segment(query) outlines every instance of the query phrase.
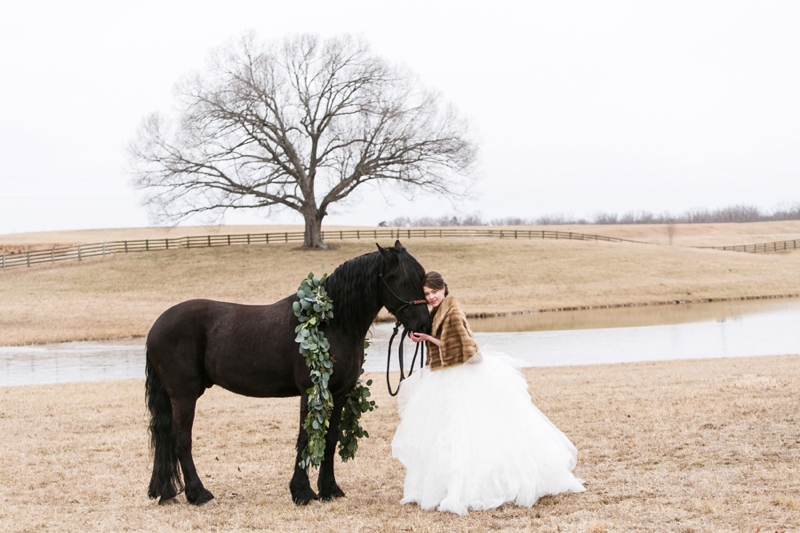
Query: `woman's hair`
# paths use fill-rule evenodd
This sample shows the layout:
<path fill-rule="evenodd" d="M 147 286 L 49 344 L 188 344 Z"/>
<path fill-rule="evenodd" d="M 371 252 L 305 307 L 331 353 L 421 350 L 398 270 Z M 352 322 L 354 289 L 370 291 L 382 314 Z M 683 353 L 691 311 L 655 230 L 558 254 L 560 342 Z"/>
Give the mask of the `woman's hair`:
<path fill-rule="evenodd" d="M 431 271 L 426 273 L 423 279 L 423 286 L 434 290 L 438 290 L 445 289 L 445 295 L 446 297 L 449 293 L 448 287 L 440 273 L 433 271 Z"/>

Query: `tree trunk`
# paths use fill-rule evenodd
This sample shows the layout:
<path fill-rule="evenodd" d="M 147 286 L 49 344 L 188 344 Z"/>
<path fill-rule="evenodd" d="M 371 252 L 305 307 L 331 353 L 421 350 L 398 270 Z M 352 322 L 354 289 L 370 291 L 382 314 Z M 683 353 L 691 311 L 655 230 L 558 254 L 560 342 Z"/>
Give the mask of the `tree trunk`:
<path fill-rule="evenodd" d="M 305 229 L 303 247 L 308 248 L 324 249 L 327 248 L 322 239 L 321 225 L 324 214 L 322 214 L 317 210 L 303 213 L 305 221 Z"/>

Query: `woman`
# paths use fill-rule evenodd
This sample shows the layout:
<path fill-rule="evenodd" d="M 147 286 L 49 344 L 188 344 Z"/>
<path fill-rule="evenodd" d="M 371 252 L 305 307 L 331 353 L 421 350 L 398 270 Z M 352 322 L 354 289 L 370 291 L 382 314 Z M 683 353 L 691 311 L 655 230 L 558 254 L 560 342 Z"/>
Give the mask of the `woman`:
<path fill-rule="evenodd" d="M 525 377 L 514 367 L 515 360 L 501 354 L 493 354 L 479 349 L 465 315 L 449 292 L 441 274 L 429 271 L 423 281 L 426 300 L 432 308 L 432 334 L 410 333 L 413 342 L 425 342 L 428 350 L 427 367 L 404 382 L 397 400 L 401 419 L 392 444 L 393 454 L 407 467 L 402 503 L 415 502 L 426 510 L 448 511 L 462 515 L 471 510 L 491 509 L 508 502 L 530 508 L 542 495 L 584 491 L 583 483 L 571 473 L 576 463 L 577 451 L 568 438 L 549 421 L 531 402 Z"/>

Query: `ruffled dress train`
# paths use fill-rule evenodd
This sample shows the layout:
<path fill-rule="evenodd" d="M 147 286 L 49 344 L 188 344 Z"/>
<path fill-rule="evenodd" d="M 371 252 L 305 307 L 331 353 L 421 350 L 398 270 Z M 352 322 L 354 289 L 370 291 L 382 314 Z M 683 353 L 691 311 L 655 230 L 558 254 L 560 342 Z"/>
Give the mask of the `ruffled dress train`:
<path fill-rule="evenodd" d="M 469 511 L 495 508 L 507 502 L 526 507 L 532 506 L 540 497 L 569 491 L 580 492 L 585 490 L 581 481 L 571 473 L 576 464 L 577 450 L 569 440 L 531 401 L 526 380 L 516 367 L 515 360 L 501 354 L 494 354 L 481 350 L 482 362 L 451 367 L 433 371 L 426 367 L 403 382 L 398 398 L 398 406 L 401 420 L 392 443 L 393 454 L 406 468 L 403 503 L 416 503 L 425 510 L 447 511 L 462 515 Z"/>

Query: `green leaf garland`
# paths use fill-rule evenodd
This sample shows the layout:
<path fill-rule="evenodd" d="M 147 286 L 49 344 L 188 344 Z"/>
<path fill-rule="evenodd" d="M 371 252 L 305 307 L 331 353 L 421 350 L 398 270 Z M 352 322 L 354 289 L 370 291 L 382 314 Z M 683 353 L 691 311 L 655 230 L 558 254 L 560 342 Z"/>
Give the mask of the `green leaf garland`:
<path fill-rule="evenodd" d="M 293 303 L 293 311 L 300 323 L 295 329 L 296 335 L 295 342 L 299 343 L 299 350 L 308 366 L 313 386 L 306 391 L 308 395 L 308 413 L 303 424 L 308 436 L 308 444 L 301 454 L 300 468 L 307 469 L 311 466 L 318 467 L 324 457 L 325 443 L 333 401 L 328 385 L 333 372 L 333 364 L 329 352 L 330 346 L 323 332 L 319 330 L 320 325 L 333 317 L 333 303 L 322 286 L 327 274 L 318 279 L 314 277 L 312 272 L 301 284 L 297 293 L 298 301 Z M 364 437 L 368 438 L 368 434 L 360 425 L 360 417 L 362 413 L 373 410 L 376 406 L 374 401 L 368 400 L 370 393 L 368 388 L 372 383 L 372 379 L 364 383 L 359 378 L 353 388 L 347 393 L 338 436 L 339 453 L 343 461 L 353 458 L 358 447 L 357 439 Z M 365 340 L 365 347 L 370 344 Z"/>
<path fill-rule="evenodd" d="M 360 426 L 360 415 L 377 407 L 374 400 L 369 400 L 370 392 L 368 387 L 372 385 L 372 380 L 367 380 L 365 384 L 359 377 L 353 388 L 348 392 L 340 423 L 339 448 L 339 454 L 343 462 L 353 459 L 358 448 L 358 438 L 369 438 L 369 433 Z M 365 339 L 365 349 L 369 347 L 369 341 Z M 364 373 L 363 367 L 360 375 Z"/>

